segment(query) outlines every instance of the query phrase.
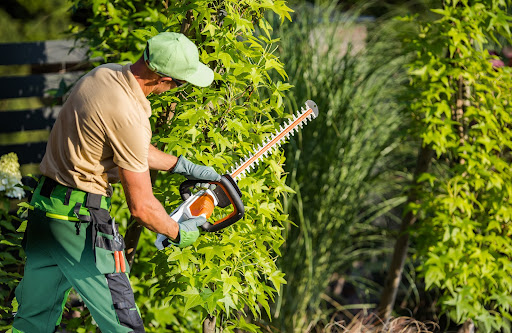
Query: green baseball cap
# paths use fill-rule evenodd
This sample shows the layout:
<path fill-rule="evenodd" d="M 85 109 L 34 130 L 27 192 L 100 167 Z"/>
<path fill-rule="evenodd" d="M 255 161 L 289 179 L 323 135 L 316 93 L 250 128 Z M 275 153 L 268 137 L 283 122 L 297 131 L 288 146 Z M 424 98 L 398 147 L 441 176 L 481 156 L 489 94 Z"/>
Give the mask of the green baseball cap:
<path fill-rule="evenodd" d="M 200 62 L 198 50 L 195 44 L 184 35 L 180 33 L 168 32 L 163 32 L 147 40 L 147 47 L 144 52 L 144 60 L 150 69 L 160 75 L 186 81 L 196 86 L 203 87 L 209 86 L 213 82 L 214 75 L 213 71 L 207 66 Z"/>

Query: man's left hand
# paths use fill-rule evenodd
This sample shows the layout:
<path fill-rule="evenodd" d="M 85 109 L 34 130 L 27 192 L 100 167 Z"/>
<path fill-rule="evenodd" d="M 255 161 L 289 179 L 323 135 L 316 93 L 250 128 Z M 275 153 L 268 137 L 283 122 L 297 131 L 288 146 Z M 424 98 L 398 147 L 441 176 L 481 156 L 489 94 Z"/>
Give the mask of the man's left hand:
<path fill-rule="evenodd" d="M 178 159 L 178 160 L 172 172 L 178 174 L 186 176 L 189 179 L 193 179 L 215 181 L 220 181 L 221 177 L 212 167 L 200 165 L 195 164 L 186 159 L 182 154 Z"/>

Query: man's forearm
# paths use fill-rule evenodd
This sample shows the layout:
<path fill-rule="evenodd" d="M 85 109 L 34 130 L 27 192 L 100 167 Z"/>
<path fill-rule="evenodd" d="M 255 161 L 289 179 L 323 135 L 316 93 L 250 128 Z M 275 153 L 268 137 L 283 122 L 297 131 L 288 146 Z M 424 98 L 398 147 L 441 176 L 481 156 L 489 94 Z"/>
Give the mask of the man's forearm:
<path fill-rule="evenodd" d="M 169 216 L 160 202 L 154 197 L 151 186 L 149 171 L 141 172 L 134 172 L 119 168 L 119 173 L 125 194 L 128 206 L 133 217 L 141 224 L 152 231 L 160 233 L 172 239 L 176 238 L 178 234 L 179 228 L 178 224 Z"/>
<path fill-rule="evenodd" d="M 156 148 L 150 143 L 148 153 L 148 164 L 150 169 L 153 170 L 168 171 L 173 169 L 178 161 L 178 157 L 165 153 Z"/>
<path fill-rule="evenodd" d="M 177 222 L 172 219 L 167 213 L 161 204 L 156 198 L 151 198 L 153 199 L 148 200 L 144 208 L 137 212 L 137 216 L 134 216 L 138 222 L 148 229 L 154 232 L 162 234 L 166 236 L 171 239 L 176 239 L 178 235 L 179 229 Z"/>

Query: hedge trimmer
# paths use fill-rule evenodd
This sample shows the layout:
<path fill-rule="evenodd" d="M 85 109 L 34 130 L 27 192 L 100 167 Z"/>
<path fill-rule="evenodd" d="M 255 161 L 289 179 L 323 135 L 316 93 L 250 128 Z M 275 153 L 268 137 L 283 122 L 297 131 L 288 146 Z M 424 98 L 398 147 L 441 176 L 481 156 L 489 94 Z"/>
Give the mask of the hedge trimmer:
<path fill-rule="evenodd" d="M 233 212 L 226 216 L 212 223 L 208 222 L 202 225 L 202 229 L 208 232 L 213 232 L 218 231 L 234 223 L 242 218 L 244 214 L 244 206 L 241 198 L 242 194 L 237 185 L 236 181 L 245 175 L 251 168 L 255 168 L 261 159 L 271 154 L 272 150 L 280 145 L 300 128 L 309 121 L 318 116 L 318 107 L 313 101 L 309 100 L 305 103 L 306 108 L 302 108 L 283 128 L 283 126 L 264 143 L 257 147 L 254 152 L 232 168 L 231 172 L 222 176 L 220 181 L 216 182 L 208 182 L 211 184 L 208 188 L 200 190 L 193 194 L 191 193 L 191 189 L 197 185 L 206 182 L 203 180 L 187 180 L 180 185 L 180 194 L 184 202 L 169 215 L 177 222 L 184 221 L 197 216 L 203 215 L 208 219 L 212 214 L 216 205 L 222 208 L 233 206 Z M 158 234 L 155 244 L 159 250 L 170 245 L 169 241 L 164 235 Z"/>

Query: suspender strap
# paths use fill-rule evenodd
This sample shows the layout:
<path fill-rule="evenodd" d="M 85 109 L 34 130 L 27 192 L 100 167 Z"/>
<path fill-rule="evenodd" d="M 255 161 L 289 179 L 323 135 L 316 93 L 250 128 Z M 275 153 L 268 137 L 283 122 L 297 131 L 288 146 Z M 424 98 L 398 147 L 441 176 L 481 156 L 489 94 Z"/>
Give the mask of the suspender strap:
<path fill-rule="evenodd" d="M 46 177 L 45 177 L 40 191 L 40 195 L 50 198 L 51 194 L 57 185 L 58 183 L 54 180 L 50 178 Z"/>
<path fill-rule="evenodd" d="M 68 206 L 69 204 L 71 195 L 73 191 L 73 188 L 68 187 L 66 193 L 64 200 L 64 205 Z"/>

